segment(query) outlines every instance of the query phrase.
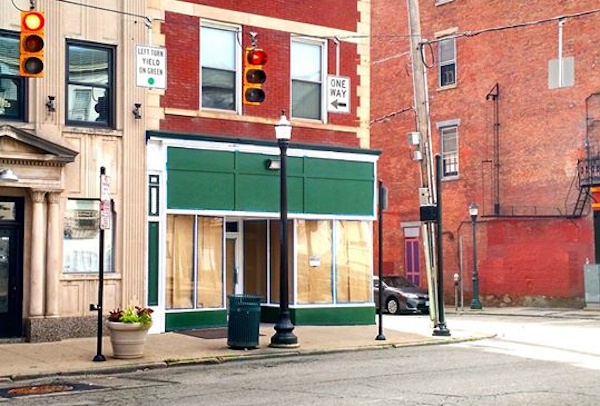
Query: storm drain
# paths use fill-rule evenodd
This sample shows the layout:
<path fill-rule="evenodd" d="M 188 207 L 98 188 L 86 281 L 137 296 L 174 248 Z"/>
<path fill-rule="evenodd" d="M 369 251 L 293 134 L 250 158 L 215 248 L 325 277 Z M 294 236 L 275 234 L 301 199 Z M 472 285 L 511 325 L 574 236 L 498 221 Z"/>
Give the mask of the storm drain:
<path fill-rule="evenodd" d="M 58 393 L 72 392 L 97 389 L 101 389 L 104 387 L 90 384 L 68 383 L 58 383 L 56 384 L 43 384 L 27 386 L 0 389 L 0 397 L 11 398 Z"/>

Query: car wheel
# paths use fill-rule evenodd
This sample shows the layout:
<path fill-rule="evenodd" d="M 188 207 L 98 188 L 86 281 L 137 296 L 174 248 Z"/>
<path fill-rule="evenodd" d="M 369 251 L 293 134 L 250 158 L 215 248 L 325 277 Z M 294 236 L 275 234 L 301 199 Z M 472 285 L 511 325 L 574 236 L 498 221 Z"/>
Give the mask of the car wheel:
<path fill-rule="evenodd" d="M 387 310 L 389 314 L 398 314 L 400 310 L 400 308 L 398 300 L 392 297 L 391 297 L 387 300 L 386 305 L 386 310 Z"/>

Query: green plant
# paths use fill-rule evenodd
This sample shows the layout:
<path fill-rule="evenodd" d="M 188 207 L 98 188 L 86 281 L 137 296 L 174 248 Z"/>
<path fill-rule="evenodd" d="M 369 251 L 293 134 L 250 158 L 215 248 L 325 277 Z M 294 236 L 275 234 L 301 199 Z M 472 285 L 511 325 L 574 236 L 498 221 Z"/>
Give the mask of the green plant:
<path fill-rule="evenodd" d="M 130 305 L 123 309 L 118 308 L 109 312 L 108 320 L 113 322 L 132 323 L 140 323 L 144 326 L 150 326 L 152 322 L 152 317 L 153 309 L 136 306 Z"/>

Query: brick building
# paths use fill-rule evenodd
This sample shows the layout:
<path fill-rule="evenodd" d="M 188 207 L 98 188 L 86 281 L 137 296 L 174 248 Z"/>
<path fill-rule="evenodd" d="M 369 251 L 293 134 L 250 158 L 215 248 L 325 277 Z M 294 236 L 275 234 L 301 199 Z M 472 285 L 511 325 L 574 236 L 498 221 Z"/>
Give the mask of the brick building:
<path fill-rule="evenodd" d="M 164 46 L 168 54 L 168 88 L 149 101 L 151 125 L 147 134 L 149 205 L 148 301 L 155 309 L 155 331 L 225 325 L 229 294 L 249 294 L 261 296 L 263 321 L 276 321 L 279 307 L 279 176 L 279 151 L 274 128 L 284 110 L 292 125 L 292 136 L 288 152 L 290 271 L 290 312 L 294 324 L 373 324 L 371 276 L 373 271 L 372 244 L 372 224 L 374 219 L 376 164 L 380 153 L 371 149 L 368 128 L 369 106 L 369 59 L 370 1 L 349 1 L 342 9 L 338 1 L 275 0 L 258 6 L 255 1 L 195 1 L 153 2 L 152 16 L 161 24 L 153 33 L 154 44 Z M 267 98 L 260 104 L 244 103 L 244 79 L 247 49 L 263 49 L 269 60 L 263 66 L 267 78 L 262 87 Z M 331 100 L 327 89 L 338 88 L 343 98 Z"/>
<path fill-rule="evenodd" d="M 441 154 L 442 164 L 444 274 L 446 299 L 453 297 L 453 273 L 461 274 L 467 307 L 472 295 L 473 257 L 477 258 L 481 299 L 485 305 L 527 305 L 584 306 L 584 264 L 595 262 L 598 250 L 595 216 L 590 207 L 589 187 L 595 184 L 594 164 L 597 160 L 600 75 L 597 26 L 600 22 L 600 12 L 595 1 L 516 1 L 507 6 L 506 2 L 482 0 L 419 1 L 422 60 L 425 66 L 432 152 Z M 380 162 L 380 174 L 389 190 L 390 208 L 384 216 L 384 273 L 404 274 L 426 284 L 419 210 L 420 162 L 413 159 L 415 147 L 407 143 L 407 133 L 418 130 L 418 116 L 415 110 L 407 2 L 373 0 L 372 61 L 371 146 L 384 150 Z M 473 256 L 472 223 L 468 209 L 473 201 L 480 207 L 476 228 L 476 252 Z"/>

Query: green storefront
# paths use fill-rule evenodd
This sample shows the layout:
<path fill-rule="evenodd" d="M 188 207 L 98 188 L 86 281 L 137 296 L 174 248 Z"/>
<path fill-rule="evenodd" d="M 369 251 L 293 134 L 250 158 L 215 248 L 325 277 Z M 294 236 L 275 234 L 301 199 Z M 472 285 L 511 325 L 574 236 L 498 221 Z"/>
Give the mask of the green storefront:
<path fill-rule="evenodd" d="M 182 329 L 223 326 L 227 324 L 227 296 L 233 294 L 259 295 L 262 299 L 261 321 L 275 323 L 279 309 L 280 220 L 279 215 L 279 149 L 275 142 L 188 135 L 150 131 L 148 137 L 149 232 L 148 237 L 148 302 L 155 310 L 155 331 L 169 331 Z M 379 151 L 292 143 L 288 149 L 287 168 L 288 183 L 289 299 L 292 322 L 296 325 L 330 325 L 375 324 L 372 290 L 373 260 L 373 224 L 376 200 L 376 167 Z"/>

